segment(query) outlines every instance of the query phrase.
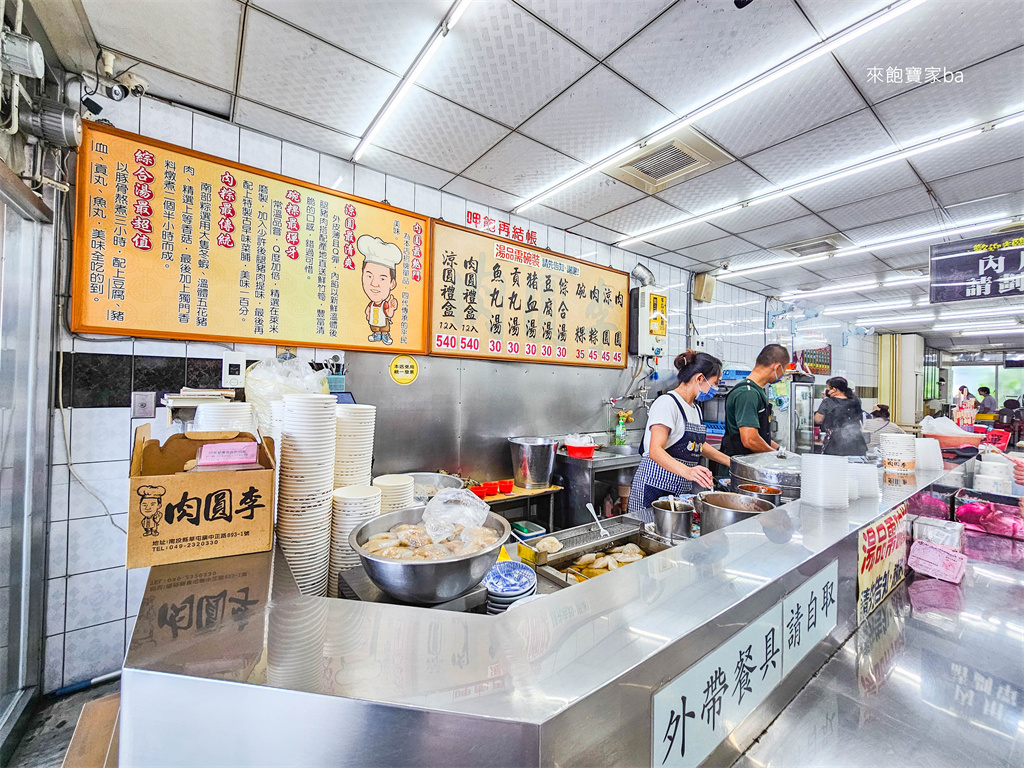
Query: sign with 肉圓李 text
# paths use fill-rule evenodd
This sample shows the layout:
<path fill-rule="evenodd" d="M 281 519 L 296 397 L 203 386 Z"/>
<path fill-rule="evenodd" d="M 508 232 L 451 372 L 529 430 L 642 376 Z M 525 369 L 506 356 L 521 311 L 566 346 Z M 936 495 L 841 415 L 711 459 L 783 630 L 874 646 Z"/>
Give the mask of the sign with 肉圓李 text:
<path fill-rule="evenodd" d="M 873 611 L 904 578 L 907 559 L 907 525 L 906 514 L 908 506 L 905 501 L 874 524 L 866 526 L 858 532 L 857 620 L 859 624 Z"/>
<path fill-rule="evenodd" d="M 430 336 L 431 354 L 620 368 L 627 364 L 628 278 L 626 273 L 437 222 L 433 229 L 433 263 Z"/>
<path fill-rule="evenodd" d="M 693 767 L 700 765 L 712 752 L 772 691 L 806 654 L 835 628 L 837 621 L 838 560 L 834 560 L 794 592 L 676 678 L 655 692 L 652 698 L 652 766 Z"/>
<path fill-rule="evenodd" d="M 930 246 L 930 304 L 997 297 L 1024 297 L 1024 237 L 1014 233 L 989 235 Z"/>
<path fill-rule="evenodd" d="M 429 219 L 411 213 L 115 129 L 86 124 L 78 157 L 78 199 L 73 261 L 72 331 L 180 339 L 213 340 L 378 351 L 425 352 L 429 269 Z"/>

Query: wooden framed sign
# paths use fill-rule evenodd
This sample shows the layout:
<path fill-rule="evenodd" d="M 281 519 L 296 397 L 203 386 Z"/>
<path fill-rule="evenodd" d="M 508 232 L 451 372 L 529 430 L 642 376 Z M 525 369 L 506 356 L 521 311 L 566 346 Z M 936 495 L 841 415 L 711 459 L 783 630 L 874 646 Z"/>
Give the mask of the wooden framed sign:
<path fill-rule="evenodd" d="M 429 218 L 112 128 L 85 123 L 78 158 L 77 214 L 73 253 L 72 330 L 77 332 L 414 353 L 426 352 L 430 269 Z"/>
<path fill-rule="evenodd" d="M 629 277 L 626 273 L 440 222 L 434 222 L 430 346 L 431 354 L 466 357 L 621 368 L 627 365 L 627 342 Z"/>

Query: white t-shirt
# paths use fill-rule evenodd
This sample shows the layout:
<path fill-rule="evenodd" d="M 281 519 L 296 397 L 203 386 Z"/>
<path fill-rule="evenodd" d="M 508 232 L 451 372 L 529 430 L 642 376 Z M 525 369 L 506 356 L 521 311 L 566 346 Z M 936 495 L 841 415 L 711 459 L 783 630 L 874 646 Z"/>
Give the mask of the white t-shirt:
<path fill-rule="evenodd" d="M 648 414 L 648 419 L 642 444 L 644 455 L 649 453 L 651 429 L 652 425 L 663 425 L 669 427 L 669 435 L 664 448 L 669 448 L 683 438 L 687 422 L 695 424 L 702 424 L 701 413 L 695 404 L 690 404 L 678 395 L 666 393 L 656 399 L 649 409 Z M 686 414 L 685 420 L 676 403 L 681 403 Z"/>

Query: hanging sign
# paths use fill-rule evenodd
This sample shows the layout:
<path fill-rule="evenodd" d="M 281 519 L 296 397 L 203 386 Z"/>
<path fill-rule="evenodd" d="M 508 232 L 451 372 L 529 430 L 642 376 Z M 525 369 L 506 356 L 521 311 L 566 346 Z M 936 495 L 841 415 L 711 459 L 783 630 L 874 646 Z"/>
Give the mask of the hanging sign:
<path fill-rule="evenodd" d="M 213 340 L 382 351 L 425 352 L 429 269 L 428 218 L 111 128 L 86 123 L 77 161 L 78 199 L 73 262 L 72 331 L 180 339 Z"/>
<path fill-rule="evenodd" d="M 1017 233 L 989 235 L 930 246 L 930 304 L 983 298 L 1024 296 L 1024 237 Z"/>
<path fill-rule="evenodd" d="M 908 506 L 905 501 L 876 523 L 862 528 L 858 534 L 858 583 L 857 616 L 858 623 L 863 622 L 904 578 L 907 559 L 907 525 L 906 514 Z"/>
<path fill-rule="evenodd" d="M 433 229 L 433 252 L 437 255 L 433 264 L 430 337 L 431 354 L 620 368 L 627 366 L 628 274 L 438 222 Z"/>

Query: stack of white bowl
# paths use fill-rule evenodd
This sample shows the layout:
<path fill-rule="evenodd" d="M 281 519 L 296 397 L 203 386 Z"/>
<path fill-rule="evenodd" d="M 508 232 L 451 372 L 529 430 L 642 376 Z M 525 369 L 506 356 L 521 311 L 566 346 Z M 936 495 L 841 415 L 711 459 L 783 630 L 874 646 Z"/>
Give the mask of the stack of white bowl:
<path fill-rule="evenodd" d="M 414 489 L 414 480 L 410 475 L 398 474 L 380 475 L 373 480 L 373 485 L 381 489 L 382 494 L 381 501 L 381 514 L 407 508 L 413 506 L 415 502 Z"/>
<path fill-rule="evenodd" d="M 337 489 L 333 493 L 332 503 L 333 507 L 332 522 L 330 566 L 328 585 L 328 596 L 338 597 L 338 575 L 340 571 L 348 570 L 361 564 L 359 556 L 349 545 L 349 534 L 362 523 L 380 514 L 381 489 L 370 485 L 355 485 Z"/>
<path fill-rule="evenodd" d="M 846 456 L 837 456 L 814 454 L 802 455 L 801 484 L 801 501 L 813 506 L 824 507 L 847 507 L 849 500 L 849 464 Z"/>
<path fill-rule="evenodd" d="M 857 488 L 858 496 L 862 498 L 877 498 L 880 494 L 878 478 L 878 468 L 872 464 L 851 464 L 849 469 L 850 473 L 849 483 L 852 485 L 856 482 Z"/>
<path fill-rule="evenodd" d="M 194 431 L 237 431 L 254 432 L 253 410 L 250 403 L 242 402 L 212 402 L 199 404 L 196 408 L 194 423 Z"/>
<path fill-rule="evenodd" d="M 917 452 L 915 439 L 912 435 L 904 434 L 881 434 L 880 439 L 880 447 L 879 454 L 882 459 L 884 470 L 889 473 L 898 474 L 913 474 L 916 469 Z"/>
<path fill-rule="evenodd" d="M 973 487 L 978 491 L 1006 495 L 1011 495 L 1013 488 L 1013 466 L 1011 461 L 997 454 L 987 453 L 981 455 L 981 461 L 976 462 Z"/>
<path fill-rule="evenodd" d="M 269 433 L 274 442 L 275 450 L 275 521 L 276 519 L 276 509 L 279 492 L 282 428 L 284 413 L 284 400 L 277 400 L 270 403 L 270 411 L 271 417 L 269 425 Z"/>
<path fill-rule="evenodd" d="M 272 607 L 268 623 L 267 642 L 267 682 L 274 687 L 289 688 L 319 693 L 323 685 L 323 662 L 325 639 L 328 621 L 329 601 L 306 597 L 300 597 L 279 602 Z"/>
<path fill-rule="evenodd" d="M 306 595 L 324 596 L 327 591 L 330 555 L 335 441 L 334 396 L 322 394 L 288 394 L 283 397 L 285 410 L 283 415 L 282 428 L 277 530 L 278 538 L 300 590 Z"/>
<path fill-rule="evenodd" d="M 334 485 L 338 488 L 353 485 L 369 485 L 371 481 L 371 467 L 372 463 L 376 407 L 371 405 L 347 404 L 338 404 L 335 409 L 336 415 L 336 448 Z"/>
<path fill-rule="evenodd" d="M 921 470 L 942 470 L 944 467 L 941 451 L 941 447 L 938 440 L 934 438 L 915 438 L 916 465 L 916 469 Z"/>

